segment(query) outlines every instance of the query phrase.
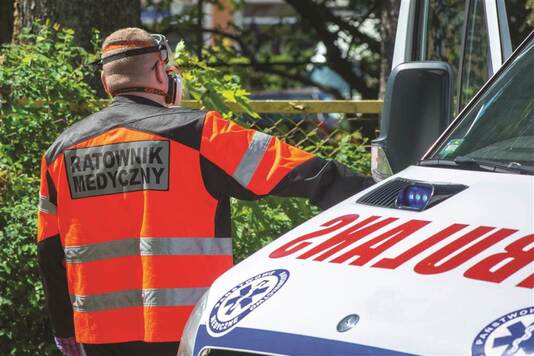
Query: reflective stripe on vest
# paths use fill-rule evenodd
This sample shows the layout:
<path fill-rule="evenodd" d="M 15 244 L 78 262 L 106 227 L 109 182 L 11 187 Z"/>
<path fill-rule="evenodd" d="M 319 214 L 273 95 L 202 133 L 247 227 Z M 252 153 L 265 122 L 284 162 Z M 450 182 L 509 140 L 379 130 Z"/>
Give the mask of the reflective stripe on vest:
<path fill-rule="evenodd" d="M 236 170 L 233 175 L 233 178 L 237 180 L 243 187 L 247 187 L 251 180 L 258 166 L 263 158 L 271 140 L 272 140 L 272 136 L 266 134 L 261 132 L 255 132 L 254 136 L 247 149 Z"/>
<path fill-rule="evenodd" d="M 158 289 L 152 289 L 132 290 L 86 296 L 80 295 L 70 295 L 74 312 L 94 312 L 102 310 L 107 310 L 130 307 L 148 307 L 171 306 L 188 306 L 196 304 L 201 297 L 208 288 L 162 288 Z"/>
<path fill-rule="evenodd" d="M 70 246 L 64 248 L 65 254 L 65 261 L 68 263 L 80 263 L 120 257 L 133 256 L 191 255 L 232 255 L 232 238 L 188 238 L 168 237 L 153 238 L 143 237 L 118 240 L 82 246 Z"/>
<path fill-rule="evenodd" d="M 56 214 L 57 207 L 49 199 L 49 198 L 42 195 L 40 195 L 39 198 L 39 203 L 38 207 L 40 211 L 49 214 Z"/>

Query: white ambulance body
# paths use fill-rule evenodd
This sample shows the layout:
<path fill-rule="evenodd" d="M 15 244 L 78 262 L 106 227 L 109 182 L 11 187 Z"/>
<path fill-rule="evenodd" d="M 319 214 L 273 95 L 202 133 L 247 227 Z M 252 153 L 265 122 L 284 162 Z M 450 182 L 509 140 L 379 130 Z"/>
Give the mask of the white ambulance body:
<path fill-rule="evenodd" d="M 533 32 L 497 73 L 468 104 L 419 162 L 393 175 L 389 173 L 397 171 L 393 148 L 405 145 L 386 128 L 373 146 L 373 173 L 384 180 L 322 213 L 286 234 L 243 261 L 219 278 L 196 306 L 183 335 L 179 355 L 383 355 L 419 354 L 426 355 L 534 355 L 534 36 Z M 405 80 L 436 73 L 438 82 L 446 80 L 448 68 L 426 62 L 419 65 L 401 64 L 390 79 L 384 114 L 389 116 L 393 127 L 396 95 L 393 90 Z M 412 1 L 403 1 L 401 11 L 408 9 Z M 485 10 L 492 6 L 487 0 Z"/>

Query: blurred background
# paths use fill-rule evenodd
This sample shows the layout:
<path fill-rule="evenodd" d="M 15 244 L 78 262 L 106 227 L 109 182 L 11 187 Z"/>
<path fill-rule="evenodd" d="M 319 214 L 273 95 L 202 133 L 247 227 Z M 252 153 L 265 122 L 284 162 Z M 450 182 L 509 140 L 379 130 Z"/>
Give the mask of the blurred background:
<path fill-rule="evenodd" d="M 134 26 L 166 35 L 173 48 L 177 46 L 177 60 L 182 67 L 187 99 L 207 109 L 216 109 L 242 124 L 280 137 L 284 140 L 325 158 L 338 160 L 356 171 L 368 174 L 370 169 L 369 142 L 378 134 L 380 106 L 391 67 L 400 0 L 45 0 L 0 0 L 0 247 L 0 355 L 58 355 L 53 342 L 36 260 L 36 222 L 41 155 L 65 128 L 105 106 L 109 101 L 100 84 L 99 75 L 87 64 L 99 58 L 102 39 L 119 28 Z M 463 36 L 478 52 L 469 56 L 469 83 L 455 94 L 455 111 L 459 110 L 489 78 L 487 59 L 487 33 L 481 30 L 484 18 L 475 13 L 483 9 L 484 0 L 416 0 L 417 11 L 425 11 L 424 38 L 411 57 L 421 60 L 441 60 L 451 64 L 455 77 L 459 72 Z M 274 197 L 255 202 L 232 202 L 234 258 L 239 262 L 266 244 L 317 213 L 317 209 L 302 199 L 282 199 Z M 325 101 L 322 113 L 282 114 L 278 111 L 260 112 L 249 100 L 286 100 L 286 105 L 305 112 L 303 105 L 290 103 L 298 100 L 374 100 L 374 106 L 354 106 L 340 114 Z M 506 9 L 513 48 L 533 29 L 534 0 L 501 0 Z M 468 32 L 463 25 L 468 9 L 476 14 Z"/>

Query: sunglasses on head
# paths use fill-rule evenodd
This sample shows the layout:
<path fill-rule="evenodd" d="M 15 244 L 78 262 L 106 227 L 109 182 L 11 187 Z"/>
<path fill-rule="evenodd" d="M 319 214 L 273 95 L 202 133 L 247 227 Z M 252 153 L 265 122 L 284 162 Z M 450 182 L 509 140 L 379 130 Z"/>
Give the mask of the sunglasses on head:
<path fill-rule="evenodd" d="M 116 60 L 128 57 L 150 53 L 159 52 L 161 60 L 166 64 L 168 64 L 171 51 L 167 40 L 165 36 L 161 34 L 150 34 L 156 45 L 147 47 L 136 48 L 124 51 L 111 55 L 105 57 L 96 61 L 87 64 L 95 70 L 102 70 L 103 65 Z M 126 48 L 133 43 L 130 41 L 125 41 L 122 48 Z M 121 48 L 121 42 L 113 44 L 113 49 Z M 104 52 L 107 50 L 104 48 Z"/>
<path fill-rule="evenodd" d="M 164 35 L 160 34 L 151 34 L 151 36 L 154 40 L 156 42 L 156 46 L 159 50 L 161 59 L 167 64 L 169 61 L 169 53 L 171 52 L 169 44 L 167 39 Z"/>

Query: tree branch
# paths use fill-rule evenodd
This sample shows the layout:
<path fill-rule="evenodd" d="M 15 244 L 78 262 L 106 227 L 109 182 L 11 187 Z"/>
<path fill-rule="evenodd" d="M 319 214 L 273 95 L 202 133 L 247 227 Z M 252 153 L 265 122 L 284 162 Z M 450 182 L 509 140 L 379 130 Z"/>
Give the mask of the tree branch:
<path fill-rule="evenodd" d="M 258 61 L 253 51 L 249 49 L 240 36 L 223 31 L 218 28 L 208 29 L 210 28 L 203 28 L 202 31 L 208 33 L 219 35 L 233 40 L 239 44 L 242 54 L 249 59 L 251 63 L 251 67 L 258 71 L 263 73 L 277 75 L 290 80 L 299 82 L 307 85 L 316 87 L 323 91 L 332 95 L 338 98 L 343 98 L 343 96 L 339 90 L 333 87 L 326 86 L 310 79 L 310 78 L 302 75 L 292 74 L 287 71 L 277 69 L 270 64 L 272 63 L 262 63 Z"/>
<path fill-rule="evenodd" d="M 339 28 L 364 42 L 368 44 L 370 49 L 375 52 L 380 52 L 380 42 L 366 34 L 360 31 L 361 26 L 369 17 L 372 14 L 379 8 L 380 2 L 374 3 L 365 15 L 359 20 L 357 25 L 355 26 L 337 16 L 327 7 L 325 3 L 318 4 L 313 1 L 304 1 L 300 0 L 299 3 L 306 3 L 305 6 L 311 6 L 315 7 L 317 11 L 321 13 L 326 21 L 336 24 Z M 287 0 L 293 7 L 292 0 Z"/>
<path fill-rule="evenodd" d="M 307 22 L 312 26 L 319 39 L 325 46 L 327 50 L 326 56 L 331 68 L 335 70 L 349 85 L 353 89 L 357 90 L 364 98 L 372 97 L 376 96 L 376 89 L 369 88 L 365 80 L 354 73 L 353 68 L 353 63 L 345 59 L 341 52 L 341 50 L 335 43 L 338 37 L 328 29 L 328 22 L 327 18 L 329 16 L 322 6 L 317 4 L 312 1 L 294 0 L 286 0 L 286 2 L 294 8 L 302 17 Z"/>

